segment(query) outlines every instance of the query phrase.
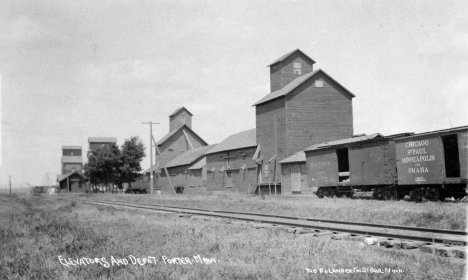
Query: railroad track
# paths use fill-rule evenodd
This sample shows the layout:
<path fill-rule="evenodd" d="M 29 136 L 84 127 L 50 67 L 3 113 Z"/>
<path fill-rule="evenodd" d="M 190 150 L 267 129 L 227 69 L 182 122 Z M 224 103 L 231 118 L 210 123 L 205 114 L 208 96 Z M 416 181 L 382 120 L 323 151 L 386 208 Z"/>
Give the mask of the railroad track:
<path fill-rule="evenodd" d="M 251 222 L 255 228 L 280 228 L 292 233 L 299 234 L 312 234 L 316 236 L 329 236 L 333 239 L 359 240 L 381 246 L 408 249 L 420 248 L 420 251 L 438 254 L 444 256 L 452 256 L 466 259 L 467 231 L 462 231 L 446 230 L 426 228 L 379 224 L 353 222 L 321 219 L 296 217 L 246 212 L 214 210 L 139 203 L 137 204 L 133 203 L 112 201 L 69 198 L 57 198 L 59 199 L 111 206 L 121 206 L 130 208 L 168 212 L 184 215 L 190 215 L 192 219 L 206 217 L 247 222 Z M 336 224 L 344 225 L 349 227 L 336 227 Z M 424 233 L 427 235 L 421 235 L 418 233 Z"/>

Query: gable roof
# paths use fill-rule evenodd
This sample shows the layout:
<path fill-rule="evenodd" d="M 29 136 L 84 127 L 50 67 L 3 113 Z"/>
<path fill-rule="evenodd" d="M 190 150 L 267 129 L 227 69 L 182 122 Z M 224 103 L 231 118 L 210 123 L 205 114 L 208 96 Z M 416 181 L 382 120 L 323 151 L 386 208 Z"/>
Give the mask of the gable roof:
<path fill-rule="evenodd" d="M 284 60 L 288 57 L 296 52 L 300 52 L 302 54 L 312 62 L 312 64 L 316 63 L 316 62 L 303 52 L 299 49 L 296 49 L 282 56 L 266 67 L 271 67 L 273 65 L 283 61 Z"/>
<path fill-rule="evenodd" d="M 306 156 L 304 151 L 299 151 L 299 152 L 279 162 L 281 164 L 297 162 L 306 162 Z"/>
<path fill-rule="evenodd" d="M 177 114 L 179 111 L 184 110 L 188 112 L 192 117 L 194 115 L 184 107 L 179 107 L 181 108 L 176 109 L 173 113 L 168 116 L 171 117 Z"/>
<path fill-rule="evenodd" d="M 199 135 L 194 132 L 191 128 L 184 124 L 185 125 L 183 125 L 177 129 L 171 132 L 170 132 L 161 138 L 157 143 L 158 147 L 159 146 L 163 144 L 175 134 L 180 130 L 183 129 L 187 129 L 195 135 L 206 145 L 208 145 L 208 143 L 202 139 Z"/>
<path fill-rule="evenodd" d="M 233 150 L 242 148 L 251 147 L 257 146 L 256 139 L 256 128 L 237 133 L 232 135 L 228 137 L 216 146 L 204 154 L 211 154 L 223 151 Z"/>
<path fill-rule="evenodd" d="M 337 146 L 354 143 L 361 142 L 369 140 L 384 138 L 388 138 L 383 136 L 379 133 L 374 133 L 374 134 L 357 137 L 337 140 L 323 143 L 314 145 L 310 147 L 303 151 L 312 151 L 329 148 L 332 147 Z"/>
<path fill-rule="evenodd" d="M 186 151 L 182 153 L 167 163 L 166 166 L 167 168 L 185 165 L 191 164 L 197 160 L 201 157 L 209 150 L 215 146 L 217 144 L 214 144 L 210 145 L 201 147 L 191 150 Z"/>
<path fill-rule="evenodd" d="M 115 137 L 89 137 L 88 140 L 89 143 L 115 143 L 117 142 L 117 138 Z"/>
<path fill-rule="evenodd" d="M 303 75 L 297 78 L 281 89 L 278 90 L 270 93 L 254 104 L 253 106 L 256 106 L 267 102 L 281 97 L 285 96 L 299 86 L 319 72 L 323 73 L 326 76 L 337 84 L 353 97 L 355 97 L 355 95 L 353 94 L 338 82 L 321 69 L 312 72 L 305 75 Z"/>
<path fill-rule="evenodd" d="M 61 175 L 57 176 L 57 182 L 60 182 L 66 179 L 66 178 L 71 176 L 75 174 L 79 175 L 80 177 L 84 177 L 84 176 L 76 171 L 65 175 Z"/>
<path fill-rule="evenodd" d="M 82 156 L 62 156 L 61 161 L 63 163 L 82 163 L 83 161 L 83 160 Z"/>
<path fill-rule="evenodd" d="M 203 168 L 205 165 L 206 167 L 206 157 L 203 157 L 202 159 L 193 165 L 188 168 L 190 170 L 197 170 Z"/>

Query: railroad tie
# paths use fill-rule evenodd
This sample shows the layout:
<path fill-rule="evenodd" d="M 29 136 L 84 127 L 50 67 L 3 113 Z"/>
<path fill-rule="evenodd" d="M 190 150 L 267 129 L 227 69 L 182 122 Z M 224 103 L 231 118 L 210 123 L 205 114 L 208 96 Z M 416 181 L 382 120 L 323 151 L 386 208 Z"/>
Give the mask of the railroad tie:
<path fill-rule="evenodd" d="M 329 236 L 333 235 L 334 233 L 331 231 L 320 231 L 322 232 L 317 232 L 313 234 L 314 237 Z"/>
<path fill-rule="evenodd" d="M 414 241 L 406 240 L 402 240 L 401 243 L 397 244 L 396 243 L 396 248 L 401 249 L 416 249 L 423 245 L 428 245 L 431 243 L 420 241 Z"/>
<path fill-rule="evenodd" d="M 378 246 L 380 247 L 391 248 L 395 247 L 400 246 L 401 242 L 402 241 L 390 239 L 386 239 L 388 240 L 383 240 L 378 242 Z"/>
<path fill-rule="evenodd" d="M 331 238 L 331 239 L 336 240 L 340 240 L 345 239 L 345 238 L 350 236 L 352 234 L 348 233 L 337 233 L 339 234 L 334 234 Z"/>
<path fill-rule="evenodd" d="M 343 238 L 344 240 L 353 241 L 362 241 L 366 238 L 368 238 L 371 236 L 359 235 L 354 235 L 350 234 L 350 235 Z"/>
<path fill-rule="evenodd" d="M 466 258 L 466 247 L 462 246 L 458 246 L 448 247 L 444 246 L 442 247 L 435 247 L 435 254 L 441 256 L 449 257 L 462 258 Z"/>

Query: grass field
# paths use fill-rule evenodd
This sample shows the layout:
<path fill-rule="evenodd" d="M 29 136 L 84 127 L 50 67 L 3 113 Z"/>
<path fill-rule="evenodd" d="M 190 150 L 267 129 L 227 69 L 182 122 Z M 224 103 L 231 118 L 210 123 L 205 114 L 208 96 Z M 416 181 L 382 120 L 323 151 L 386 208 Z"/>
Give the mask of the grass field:
<path fill-rule="evenodd" d="M 456 230 L 465 230 L 467 218 L 467 203 L 449 203 L 433 202 L 417 203 L 406 201 L 384 201 L 342 198 L 325 198 L 321 199 L 314 197 L 301 198 L 297 197 L 268 196 L 263 200 L 256 196 L 230 196 L 226 195 L 216 196 L 199 196 L 179 195 L 175 196 L 121 195 L 100 194 L 89 196 L 95 199 L 102 199 L 132 202 L 139 202 L 198 208 L 235 211 L 265 213 L 274 213 L 284 215 L 362 222 L 422 227 Z"/>
<path fill-rule="evenodd" d="M 295 235 L 272 229 L 254 229 L 244 224 L 228 224 L 212 221 L 196 221 L 171 215 L 157 215 L 151 212 L 132 211 L 108 207 L 59 201 L 52 198 L 33 196 L 0 197 L 0 277 L 6 279 L 224 279 L 463 279 L 466 265 L 464 260 L 438 257 L 433 255 L 368 246 L 353 241 L 335 241 L 303 235 Z M 189 258 L 190 263 L 182 264 L 183 259 L 171 264 L 168 259 L 177 258 Z M 136 258 L 140 258 L 140 263 L 146 258 L 147 263 L 141 266 Z M 343 273 L 323 273 L 334 269 Z M 88 261 L 98 257 L 100 263 Z M 75 259 L 75 266 L 70 262 L 69 258 Z M 193 256 L 200 256 L 200 264 Z M 261 201 L 259 209 L 266 207 Z M 233 199 L 231 203 L 240 203 Z"/>

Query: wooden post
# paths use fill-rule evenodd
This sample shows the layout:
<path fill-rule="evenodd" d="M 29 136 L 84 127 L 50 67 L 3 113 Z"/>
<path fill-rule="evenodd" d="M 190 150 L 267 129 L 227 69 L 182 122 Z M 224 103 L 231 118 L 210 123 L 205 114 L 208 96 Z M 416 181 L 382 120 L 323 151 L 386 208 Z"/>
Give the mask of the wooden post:
<path fill-rule="evenodd" d="M 152 130 L 152 125 L 154 124 L 158 124 L 160 123 L 156 123 L 151 121 L 150 122 L 144 123 L 142 124 L 149 124 L 150 126 L 150 194 L 153 195 L 154 193 L 153 175 L 153 173 L 151 170 L 152 167 L 153 169 L 153 158 L 152 149 L 152 145 L 151 143 L 153 139 Z"/>
<path fill-rule="evenodd" d="M 68 194 L 70 191 L 69 178 L 69 176 L 67 176 L 67 190 Z"/>
<path fill-rule="evenodd" d="M 169 182 L 174 194 L 176 194 L 176 191 L 172 183 L 172 179 L 170 178 L 170 174 L 169 174 L 165 165 L 162 160 L 162 156 L 155 140 L 153 136 L 152 139 L 155 145 L 155 147 L 157 151 L 161 158 L 161 164 L 162 164 Z"/>

